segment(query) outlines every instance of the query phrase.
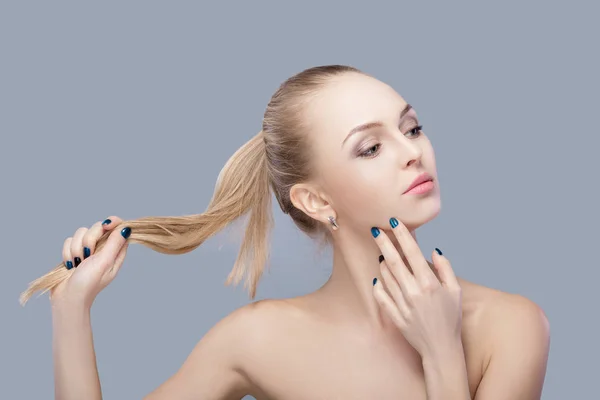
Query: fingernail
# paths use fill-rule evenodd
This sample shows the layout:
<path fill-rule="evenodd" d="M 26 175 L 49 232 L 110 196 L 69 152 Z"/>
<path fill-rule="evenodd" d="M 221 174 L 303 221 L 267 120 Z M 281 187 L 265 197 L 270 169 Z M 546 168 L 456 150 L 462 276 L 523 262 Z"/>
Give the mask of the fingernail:
<path fill-rule="evenodd" d="M 121 234 L 126 240 L 130 235 L 131 233 L 131 229 L 130 227 L 126 227 L 122 229 Z"/>
<path fill-rule="evenodd" d="M 90 256 L 90 249 L 86 247 L 84 247 L 84 259 L 85 259 Z"/>
<path fill-rule="evenodd" d="M 442 255 L 442 253 L 440 249 L 436 247 L 435 249 L 438 254 L 441 255 Z"/>
<path fill-rule="evenodd" d="M 394 228 L 398 226 L 398 220 L 396 218 L 392 217 L 389 221 L 392 228 Z"/>
<path fill-rule="evenodd" d="M 78 257 L 76 257 L 74 258 L 75 264 L 74 266 L 77 267 L 79 267 L 77 266 L 81 263 L 81 259 Z"/>
<path fill-rule="evenodd" d="M 374 278 L 373 281 L 373 286 L 376 284 L 377 280 L 377 278 Z"/>
<path fill-rule="evenodd" d="M 105 219 L 107 220 L 103 221 L 102 225 L 107 225 L 111 223 L 112 222 L 111 219 Z"/>
<path fill-rule="evenodd" d="M 71 261 L 67 261 L 66 263 L 66 267 L 68 271 L 69 270 L 73 268 L 73 263 Z"/>
<path fill-rule="evenodd" d="M 380 263 L 384 260 L 384 256 L 383 255 L 379 255 L 379 263 Z"/>
<path fill-rule="evenodd" d="M 372 235 L 376 238 L 380 233 L 379 229 L 376 227 L 372 227 L 371 230 Z"/>

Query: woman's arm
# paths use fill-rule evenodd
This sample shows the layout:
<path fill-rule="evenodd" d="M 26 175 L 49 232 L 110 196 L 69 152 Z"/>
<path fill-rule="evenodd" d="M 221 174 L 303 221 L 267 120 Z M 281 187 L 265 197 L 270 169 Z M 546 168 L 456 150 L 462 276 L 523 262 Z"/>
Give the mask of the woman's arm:
<path fill-rule="evenodd" d="M 60 400 L 82 399 L 97 400 L 102 400 L 101 389 L 96 364 L 96 359 L 94 350 L 90 317 L 90 310 L 82 306 L 66 304 L 62 305 L 52 304 L 53 339 L 54 370 L 55 388 L 55 399 Z"/>
<path fill-rule="evenodd" d="M 468 383 L 466 363 L 462 343 L 460 340 L 455 343 L 450 343 L 442 348 L 443 350 L 436 353 L 422 355 L 422 359 L 428 400 L 471 400 L 470 392 Z"/>
<path fill-rule="evenodd" d="M 240 308 L 219 321 L 199 342 L 176 374 L 143 399 L 148 400 L 177 399 L 195 399 L 200 398 L 210 400 L 240 399 L 249 392 L 251 387 L 236 361 L 242 359 L 245 345 L 239 333 L 247 331 L 248 325 L 252 322 L 244 308 Z M 60 400 L 101 400 L 102 396 L 93 343 L 90 314 L 90 310 L 76 305 L 53 304 L 53 344 L 55 379 L 55 399 Z"/>
<path fill-rule="evenodd" d="M 65 267 L 77 257 L 84 259 L 67 278 L 59 282 L 50 292 L 53 326 L 53 347 L 55 378 L 55 397 L 59 400 L 102 400 L 102 394 L 96 364 L 91 325 L 90 310 L 98 293 L 114 280 L 126 256 L 131 229 L 127 226 L 120 230 L 114 229 L 123 222 L 118 216 L 112 216 L 104 221 L 98 221 L 90 228 L 80 227 L 73 236 L 66 239 L 63 245 L 63 260 Z M 240 399 L 251 386 L 238 362 L 247 358 L 244 353 L 248 339 L 238 333 L 245 332 L 255 319 L 246 317 L 251 307 L 246 306 L 236 310 L 216 324 L 202 339 L 177 373 L 145 399 L 155 400 L 176 398 L 181 400 L 201 398 L 209 400 L 226 399 Z M 97 246 L 100 239 L 110 231 L 104 246 Z"/>

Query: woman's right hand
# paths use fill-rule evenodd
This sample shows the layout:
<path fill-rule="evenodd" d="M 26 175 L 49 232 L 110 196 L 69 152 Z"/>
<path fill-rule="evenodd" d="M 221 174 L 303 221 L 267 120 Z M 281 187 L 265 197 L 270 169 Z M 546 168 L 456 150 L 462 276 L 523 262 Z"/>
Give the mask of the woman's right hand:
<path fill-rule="evenodd" d="M 128 246 L 127 239 L 132 231 L 127 227 L 111 232 L 101 250 L 96 251 L 97 242 L 105 233 L 112 230 L 123 221 L 119 217 L 111 216 L 104 222 L 111 221 L 105 224 L 100 220 L 89 228 L 83 227 L 77 229 L 73 236 L 66 239 L 63 246 L 63 260 L 65 267 L 72 264 L 73 272 L 69 277 L 50 290 L 50 299 L 53 306 L 66 304 L 77 305 L 90 309 L 95 298 L 115 277 L 124 261 Z"/>

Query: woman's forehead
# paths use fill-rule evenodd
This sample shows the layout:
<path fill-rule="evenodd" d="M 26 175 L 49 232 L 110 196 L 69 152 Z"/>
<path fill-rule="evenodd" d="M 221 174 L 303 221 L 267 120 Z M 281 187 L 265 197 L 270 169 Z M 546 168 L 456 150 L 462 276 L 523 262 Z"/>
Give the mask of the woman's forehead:
<path fill-rule="evenodd" d="M 358 74 L 345 74 L 345 76 L 336 77 L 315 97 L 306 111 L 312 128 L 322 137 L 324 135 L 332 138 L 338 135 L 342 138 L 355 126 L 375 120 L 383 121 L 398 118 L 400 112 L 408 103 L 390 86 L 374 78 Z"/>

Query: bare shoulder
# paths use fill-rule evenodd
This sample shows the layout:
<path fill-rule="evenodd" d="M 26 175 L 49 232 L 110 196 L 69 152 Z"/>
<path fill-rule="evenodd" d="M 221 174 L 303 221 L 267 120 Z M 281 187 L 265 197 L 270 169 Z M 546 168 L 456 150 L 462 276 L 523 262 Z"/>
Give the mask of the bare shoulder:
<path fill-rule="evenodd" d="M 238 308 L 228 314 L 219 321 L 200 339 L 178 371 L 155 390 L 143 399 L 148 400 L 155 400 L 171 398 L 237 399 L 249 394 L 254 394 L 255 388 L 247 374 L 256 358 L 264 348 L 264 343 L 276 310 L 281 302 L 265 300 L 261 300 Z"/>
<path fill-rule="evenodd" d="M 477 397 L 485 398 L 497 396 L 498 393 L 503 393 L 504 398 L 523 398 L 540 399 L 544 380 L 550 347 L 550 327 L 548 319 L 542 308 L 532 300 L 522 295 L 505 292 L 462 280 L 464 304 L 463 316 L 468 309 L 478 310 L 477 315 L 471 323 L 475 328 L 471 329 L 473 345 L 482 355 L 481 373 L 482 377 L 477 389 Z"/>
<path fill-rule="evenodd" d="M 503 291 L 481 285 L 459 278 L 459 282 L 462 288 L 463 296 L 463 315 L 473 315 L 472 320 L 465 322 L 476 328 L 477 338 L 481 346 L 486 346 L 486 364 L 488 363 L 494 352 L 506 351 L 512 347 L 528 345 L 527 341 L 536 342 L 541 352 L 547 351 L 550 329 L 548 318 L 542 308 L 532 300 L 522 295 Z"/>
<path fill-rule="evenodd" d="M 298 331 L 294 328 L 299 326 L 296 322 L 305 317 L 306 313 L 301 307 L 295 306 L 291 299 L 262 299 L 248 304 L 236 310 L 231 317 L 234 334 L 238 339 L 238 354 L 236 355 L 237 367 L 246 380 L 246 394 L 252 395 L 256 398 L 264 398 L 268 397 L 256 383 L 261 379 L 269 376 L 269 372 L 280 362 L 281 349 L 289 350 L 289 338 L 293 337 Z"/>
<path fill-rule="evenodd" d="M 250 334 L 254 344 L 258 344 L 262 341 L 282 332 L 289 324 L 298 321 L 305 320 L 309 314 L 308 309 L 302 304 L 303 296 L 292 298 L 268 299 L 259 300 L 252 303 L 248 304 L 240 309 L 240 313 L 244 315 L 245 325 L 251 330 Z"/>
<path fill-rule="evenodd" d="M 526 324 L 534 323 L 548 325 L 548 320 L 544 311 L 538 304 L 523 295 L 511 293 L 488 287 L 460 278 L 459 279 L 463 294 L 463 301 L 466 313 L 477 309 L 480 323 L 498 328 L 498 325 L 506 326 L 506 324 L 518 324 L 528 321 Z"/>

